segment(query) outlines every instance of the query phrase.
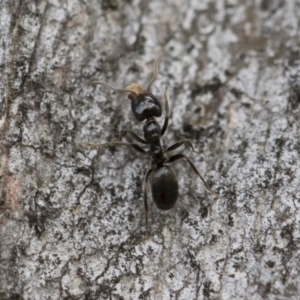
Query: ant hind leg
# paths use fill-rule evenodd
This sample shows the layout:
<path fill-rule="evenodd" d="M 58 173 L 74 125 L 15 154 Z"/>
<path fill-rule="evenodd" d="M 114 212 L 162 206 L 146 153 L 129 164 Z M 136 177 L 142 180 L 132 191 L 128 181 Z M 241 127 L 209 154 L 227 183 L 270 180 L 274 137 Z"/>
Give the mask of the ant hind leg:
<path fill-rule="evenodd" d="M 145 215 L 146 233 L 146 238 L 150 237 L 149 236 L 148 218 L 148 210 L 147 193 L 147 186 L 150 174 L 151 174 L 152 170 L 153 169 L 149 169 L 146 174 L 144 180 L 143 189 L 144 199 Z"/>
<path fill-rule="evenodd" d="M 190 166 L 193 170 L 199 177 L 205 186 L 207 190 L 208 190 L 215 196 L 220 199 L 222 197 L 215 192 L 214 192 L 206 182 L 199 172 L 195 166 L 189 158 L 183 154 L 176 154 L 178 155 L 171 156 L 168 161 L 168 163 L 169 163 L 182 159 L 186 159 Z"/>

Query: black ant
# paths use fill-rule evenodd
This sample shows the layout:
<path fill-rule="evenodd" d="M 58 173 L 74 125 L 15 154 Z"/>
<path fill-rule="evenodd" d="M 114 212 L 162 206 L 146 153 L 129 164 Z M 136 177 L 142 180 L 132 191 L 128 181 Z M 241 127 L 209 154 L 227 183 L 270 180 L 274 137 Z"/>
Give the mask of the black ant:
<path fill-rule="evenodd" d="M 162 129 L 154 117 L 162 116 L 162 107 L 159 101 L 150 91 L 151 86 L 156 80 L 158 72 L 158 68 L 160 61 L 160 56 L 155 60 L 154 67 L 154 72 L 153 76 L 146 90 L 139 85 L 134 83 L 122 89 L 117 89 L 107 83 L 100 81 L 96 81 L 91 84 L 100 84 L 117 92 L 124 92 L 129 93 L 128 97 L 131 101 L 131 109 L 136 119 L 141 122 L 146 121 L 143 127 L 144 139 L 129 130 L 121 132 L 120 141 L 110 142 L 102 144 L 87 144 L 90 146 L 97 147 L 101 146 L 122 145 L 130 146 L 140 153 L 151 156 L 152 162 L 151 167 L 146 173 L 143 186 L 146 228 L 146 233 L 148 236 L 148 217 L 147 186 L 149 179 L 150 181 L 153 200 L 159 209 L 164 210 L 170 210 L 175 204 L 178 197 L 178 182 L 176 174 L 169 164 L 181 159 L 185 159 L 204 184 L 207 189 L 214 195 L 219 198 L 221 197 L 211 189 L 201 175 L 195 166 L 189 158 L 183 154 L 178 154 L 171 156 L 168 160 L 164 155 L 165 153 L 176 149 L 185 144 L 195 152 L 192 144 L 188 139 L 180 140 L 166 149 L 162 149 L 160 140 L 166 131 L 168 126 L 169 118 L 169 108 L 167 92 L 168 87 L 165 88 L 164 97 L 164 101 L 166 114 Z M 139 143 L 151 147 L 148 151 L 141 148 L 138 144 L 122 142 L 122 138 L 126 137 L 126 135 L 130 135 L 133 139 Z"/>

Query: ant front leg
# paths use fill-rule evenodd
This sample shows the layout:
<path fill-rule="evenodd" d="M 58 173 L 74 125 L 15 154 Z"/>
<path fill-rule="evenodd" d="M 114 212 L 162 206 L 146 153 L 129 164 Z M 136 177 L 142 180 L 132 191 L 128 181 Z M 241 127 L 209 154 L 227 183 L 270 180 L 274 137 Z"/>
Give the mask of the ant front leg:
<path fill-rule="evenodd" d="M 145 176 L 143 188 L 144 198 L 145 215 L 146 232 L 146 237 L 150 236 L 149 235 L 148 220 L 148 210 L 147 193 L 147 186 L 149 177 L 153 169 L 149 169 L 146 174 Z"/>
<path fill-rule="evenodd" d="M 166 114 L 163 126 L 161 130 L 161 136 L 163 136 L 167 129 L 169 120 L 169 103 L 167 93 L 168 87 L 166 87 L 165 90 L 164 94 L 165 104 L 165 108 Z"/>
<path fill-rule="evenodd" d="M 121 145 L 130 146 L 135 150 L 140 153 L 144 154 L 148 154 L 148 151 L 145 150 L 138 145 L 133 143 L 129 143 L 118 141 L 114 142 L 109 142 L 101 144 L 97 144 L 89 143 L 86 145 L 92 147 L 97 147 L 114 146 Z"/>
<path fill-rule="evenodd" d="M 120 138 L 120 141 L 129 134 L 134 139 L 138 142 L 146 145 L 148 144 L 145 140 L 141 138 L 133 132 L 129 130 L 126 130 L 122 131 L 119 140 Z"/>
<path fill-rule="evenodd" d="M 206 182 L 199 172 L 195 166 L 189 158 L 183 154 L 178 154 L 169 158 L 168 163 L 169 163 L 182 159 L 186 159 L 190 166 L 193 170 L 199 177 L 204 184 L 207 189 L 215 196 L 220 199 L 222 197 L 215 192 L 214 192 Z"/>

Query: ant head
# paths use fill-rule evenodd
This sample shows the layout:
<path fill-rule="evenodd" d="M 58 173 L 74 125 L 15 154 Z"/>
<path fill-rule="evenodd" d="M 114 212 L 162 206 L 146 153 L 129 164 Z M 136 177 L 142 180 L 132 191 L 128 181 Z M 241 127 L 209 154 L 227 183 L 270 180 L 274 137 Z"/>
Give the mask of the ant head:
<path fill-rule="evenodd" d="M 128 86 L 124 89 L 118 89 L 103 81 L 98 81 L 92 82 L 92 86 L 93 85 L 99 84 L 115 91 L 116 92 L 124 92 L 129 93 L 128 97 L 131 101 L 131 107 L 134 115 L 138 121 L 142 121 L 150 117 L 160 117 L 162 114 L 162 108 L 160 103 L 156 97 L 150 92 L 151 85 L 155 82 L 158 74 L 158 69 L 161 58 L 161 55 L 155 60 L 154 67 L 154 71 L 152 79 L 148 85 L 147 89 L 143 89 L 140 85 L 134 83 Z"/>
<path fill-rule="evenodd" d="M 124 88 L 128 91 L 132 91 L 133 92 L 128 95 L 128 97 L 131 101 L 131 105 L 132 111 L 134 115 L 138 121 L 143 121 L 149 117 L 160 117 L 162 114 L 162 108 L 160 103 L 156 97 L 148 90 L 144 90 L 140 85 L 136 84 L 132 84 Z"/>

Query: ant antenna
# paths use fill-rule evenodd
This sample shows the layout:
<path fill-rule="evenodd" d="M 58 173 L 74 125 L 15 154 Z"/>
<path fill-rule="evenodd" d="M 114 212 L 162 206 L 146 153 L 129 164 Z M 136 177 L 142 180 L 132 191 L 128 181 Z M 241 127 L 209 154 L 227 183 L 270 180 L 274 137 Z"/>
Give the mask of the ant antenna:
<path fill-rule="evenodd" d="M 154 66 L 153 76 L 149 84 L 148 85 L 147 90 L 150 91 L 151 86 L 155 81 L 157 78 L 159 65 L 162 57 L 162 54 L 158 56 L 155 61 Z"/>
<path fill-rule="evenodd" d="M 102 85 L 107 88 L 111 89 L 116 92 L 123 92 L 132 93 L 137 95 L 134 91 L 127 89 L 119 89 L 115 88 L 109 84 L 105 82 L 101 81 L 95 81 L 91 83 L 91 85 L 95 85 L 99 84 Z"/>

